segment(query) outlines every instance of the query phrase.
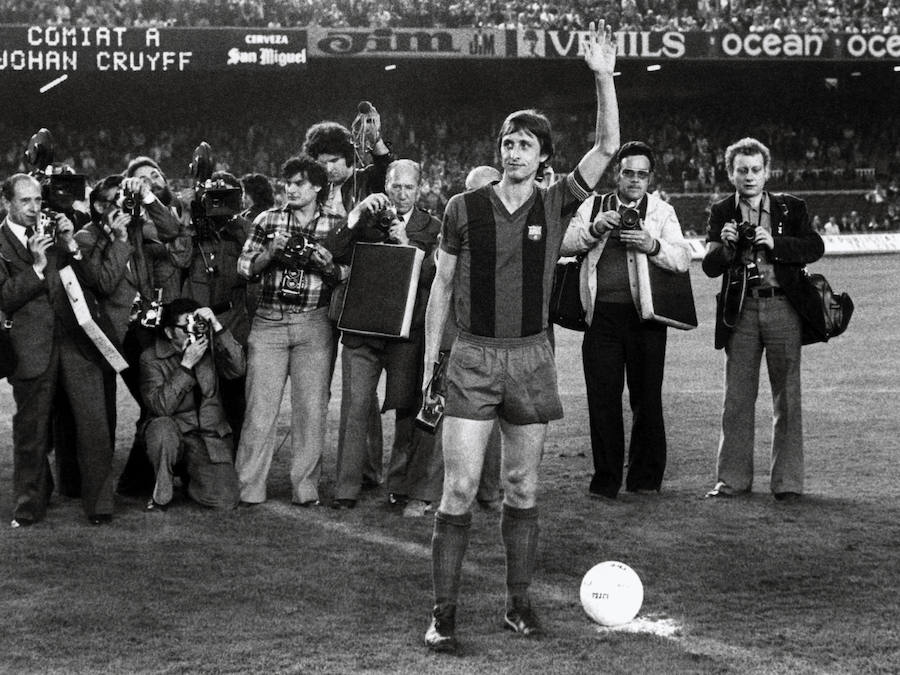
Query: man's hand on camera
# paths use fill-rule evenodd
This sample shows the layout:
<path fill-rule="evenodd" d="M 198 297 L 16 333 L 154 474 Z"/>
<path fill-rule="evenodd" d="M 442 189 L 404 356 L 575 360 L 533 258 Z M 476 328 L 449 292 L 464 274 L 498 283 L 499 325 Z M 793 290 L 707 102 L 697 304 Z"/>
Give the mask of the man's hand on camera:
<path fill-rule="evenodd" d="M 113 213 L 109 223 L 110 230 L 115 238 L 122 242 L 127 241 L 128 235 L 128 226 L 131 224 L 132 215 L 116 209 Z"/>
<path fill-rule="evenodd" d="M 405 226 L 401 221 L 391 226 L 388 233 L 389 239 L 403 245 L 409 245 L 409 238 L 407 235 Z"/>
<path fill-rule="evenodd" d="M 149 200 L 148 198 L 154 196 L 149 183 L 141 178 L 135 177 L 130 177 L 123 180 L 121 185 L 122 189 L 130 192 L 136 196 L 142 203 Z"/>
<path fill-rule="evenodd" d="M 65 247 L 71 250 L 73 246 L 77 249 L 77 245 L 74 241 L 74 225 L 68 217 L 61 213 L 56 213 L 54 219 L 57 230 L 57 241 Z"/>
<path fill-rule="evenodd" d="M 730 220 L 723 225 L 720 235 L 723 244 L 729 248 L 735 248 L 738 238 L 737 224 L 735 220 Z"/>
<path fill-rule="evenodd" d="M 369 195 L 361 202 L 361 206 L 370 214 L 373 215 L 378 213 L 391 206 L 391 202 L 388 196 L 383 193 L 374 193 Z"/>
<path fill-rule="evenodd" d="M 327 272 L 333 270 L 333 256 L 331 252 L 319 243 L 313 243 L 314 249 L 311 254 L 310 259 L 312 269 L 328 273 Z"/>
<path fill-rule="evenodd" d="M 53 238 L 47 235 L 39 234 L 35 233 L 32 237 L 28 239 L 28 248 L 32 255 L 34 261 L 32 266 L 38 274 L 42 274 L 47 265 L 47 250 L 53 246 L 54 242 Z"/>
<path fill-rule="evenodd" d="M 644 230 L 626 230 L 622 229 L 619 234 L 621 242 L 629 249 L 635 249 L 644 253 L 648 253 L 653 250 L 655 241 L 651 234 Z"/>
<path fill-rule="evenodd" d="M 774 250 L 774 240 L 771 233 L 763 227 L 757 227 L 755 231 L 754 241 L 754 245 L 758 247 L 764 247 L 770 250 Z"/>
<path fill-rule="evenodd" d="M 621 220 L 621 217 L 618 211 L 612 210 L 601 213 L 597 216 L 589 228 L 591 235 L 599 239 L 608 231 L 617 228 Z"/>
<path fill-rule="evenodd" d="M 217 332 L 223 329 L 222 325 L 210 307 L 201 307 L 194 313 L 202 317 L 209 323 L 212 328 L 213 332 Z"/>
<path fill-rule="evenodd" d="M 272 234 L 267 241 L 267 248 L 270 254 L 274 255 L 274 253 L 283 250 L 290 238 L 290 235 L 284 231 L 279 230 Z"/>
<path fill-rule="evenodd" d="M 181 365 L 188 369 L 193 369 L 202 358 L 207 349 L 209 344 L 209 340 L 207 336 L 202 336 L 195 341 L 185 345 L 182 357 Z"/>

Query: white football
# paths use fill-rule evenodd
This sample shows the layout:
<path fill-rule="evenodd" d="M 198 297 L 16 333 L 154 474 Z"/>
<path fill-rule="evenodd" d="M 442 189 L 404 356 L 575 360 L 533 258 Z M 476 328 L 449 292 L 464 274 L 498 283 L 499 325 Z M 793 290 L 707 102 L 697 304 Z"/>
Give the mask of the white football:
<path fill-rule="evenodd" d="M 634 619 L 643 604 L 643 585 L 637 573 L 626 564 L 615 561 L 607 561 L 595 565 L 584 575 L 580 589 L 580 597 L 583 608 L 591 619 L 604 626 L 616 626 L 624 624 Z"/>

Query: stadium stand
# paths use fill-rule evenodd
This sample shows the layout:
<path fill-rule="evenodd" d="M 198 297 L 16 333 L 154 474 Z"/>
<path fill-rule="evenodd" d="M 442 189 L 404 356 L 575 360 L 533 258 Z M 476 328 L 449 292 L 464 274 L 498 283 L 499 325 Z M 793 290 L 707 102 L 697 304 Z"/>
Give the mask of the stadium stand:
<path fill-rule="evenodd" d="M 707 0 L 688 2 L 680 0 L 565 0 L 552 3 L 480 0 L 395 0 L 388 2 L 373 0 L 309 0 L 300 3 L 293 0 L 105 0 L 90 2 L 82 0 L 1 0 L 0 5 L 0 24 L 100 25 L 133 27 L 164 26 L 300 27 L 310 25 L 333 27 L 357 26 L 378 27 L 483 27 L 583 30 L 592 19 L 603 16 L 616 30 L 705 31 L 830 33 L 835 32 L 897 34 L 900 23 L 900 7 L 892 0 L 786 0 L 718 3 Z"/>

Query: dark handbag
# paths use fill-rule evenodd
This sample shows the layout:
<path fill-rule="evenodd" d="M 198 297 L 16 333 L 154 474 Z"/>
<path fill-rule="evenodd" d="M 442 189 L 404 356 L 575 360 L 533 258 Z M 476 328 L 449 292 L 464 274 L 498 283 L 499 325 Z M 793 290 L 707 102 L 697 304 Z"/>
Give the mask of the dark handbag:
<path fill-rule="evenodd" d="M 805 272 L 805 277 L 819 303 L 824 320 L 824 333 L 820 333 L 818 328 L 811 327 L 808 322 L 804 322 L 804 344 L 815 342 L 826 342 L 833 337 L 840 335 L 846 330 L 854 310 L 854 303 L 846 292 L 836 293 L 822 274 Z"/>
<path fill-rule="evenodd" d="M 579 331 L 585 331 L 587 327 L 584 310 L 580 296 L 580 270 L 584 256 L 578 256 L 574 261 L 558 262 L 555 267 L 553 284 L 550 296 L 549 313 L 550 322 L 570 330 Z"/>

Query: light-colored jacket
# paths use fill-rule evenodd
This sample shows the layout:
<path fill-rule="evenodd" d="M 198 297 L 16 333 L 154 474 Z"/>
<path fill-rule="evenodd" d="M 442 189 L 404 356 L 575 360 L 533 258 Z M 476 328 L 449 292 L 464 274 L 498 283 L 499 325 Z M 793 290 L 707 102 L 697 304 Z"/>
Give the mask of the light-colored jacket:
<path fill-rule="evenodd" d="M 686 272 L 689 268 L 691 257 L 690 247 L 684 237 L 674 208 L 651 192 L 648 196 L 646 215 L 641 226 L 660 242 L 660 252 L 653 257 L 632 249 L 627 250 L 627 263 L 631 295 L 636 308 L 640 313 L 638 266 L 650 263 L 671 271 Z M 590 232 L 592 210 L 595 200 L 600 200 L 604 196 L 594 196 L 584 202 L 570 222 L 564 237 L 560 254 L 567 257 L 588 252 L 581 265 L 580 280 L 580 293 L 582 304 L 586 312 L 586 323 L 591 325 L 597 292 L 596 266 L 609 237 L 609 230 L 597 239 Z M 611 208 L 616 208 L 619 204 L 617 197 L 611 197 Z"/>

